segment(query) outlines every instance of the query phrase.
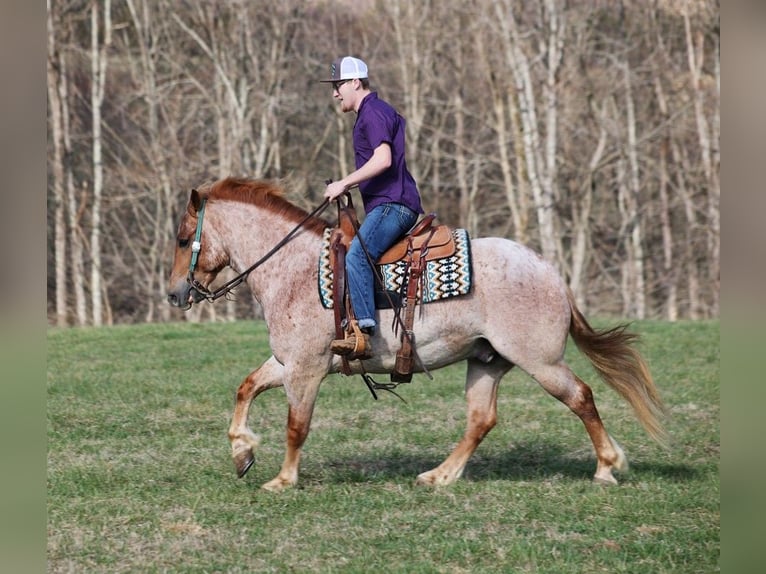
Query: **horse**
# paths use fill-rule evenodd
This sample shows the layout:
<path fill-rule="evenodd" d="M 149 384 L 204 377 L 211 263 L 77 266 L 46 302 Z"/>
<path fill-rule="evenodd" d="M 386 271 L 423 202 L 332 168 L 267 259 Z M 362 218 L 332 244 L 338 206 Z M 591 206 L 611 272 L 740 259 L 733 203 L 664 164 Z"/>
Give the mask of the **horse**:
<path fill-rule="evenodd" d="M 650 436 L 663 444 L 665 435 L 660 419 L 666 411 L 646 363 L 633 344 L 638 336 L 628 331 L 625 323 L 603 331 L 592 328 L 577 306 L 572 292 L 554 267 L 528 247 L 501 237 L 470 238 L 473 283 L 469 294 L 428 303 L 414 322 L 417 354 L 415 372 L 425 373 L 461 361 L 468 361 L 465 388 L 467 423 L 461 440 L 441 464 L 416 476 L 417 485 L 438 486 L 451 484 L 460 478 L 471 455 L 497 422 L 497 396 L 500 379 L 516 365 L 580 418 L 595 449 L 597 461 L 594 483 L 618 485 L 612 471 L 626 471 L 629 465 L 622 447 L 606 432 L 589 386 L 574 374 L 563 358 L 569 334 L 603 380 L 632 406 L 635 415 Z M 240 383 L 228 433 L 236 474 L 242 478 L 253 464 L 259 438 L 247 425 L 252 401 L 264 391 L 283 386 L 289 404 L 284 459 L 278 475 L 261 487 L 276 492 L 297 484 L 302 446 L 307 438 L 321 382 L 328 374 L 341 372 L 342 360 L 328 349 L 336 331 L 333 310 L 321 306 L 317 291 L 319 254 L 325 230 L 334 224 L 288 201 L 285 185 L 277 181 L 226 177 L 192 190 L 178 227 L 167 298 L 171 305 L 185 310 L 210 297 L 210 285 L 225 266 L 235 270 L 261 306 L 268 329 L 271 356 Z M 350 361 L 350 373 L 391 373 L 402 336 L 379 326 L 392 324 L 394 309 L 379 309 L 378 328 L 371 340 L 374 356 L 366 361 Z"/>

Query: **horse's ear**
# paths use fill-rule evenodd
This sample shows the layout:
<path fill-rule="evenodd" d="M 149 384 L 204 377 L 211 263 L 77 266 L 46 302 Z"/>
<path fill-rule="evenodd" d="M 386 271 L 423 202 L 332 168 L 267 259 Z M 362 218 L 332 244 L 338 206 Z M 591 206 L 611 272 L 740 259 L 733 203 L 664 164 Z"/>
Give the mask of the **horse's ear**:
<path fill-rule="evenodd" d="M 199 192 L 196 188 L 192 188 L 188 208 L 190 215 L 196 216 L 197 212 L 198 212 L 201 205 L 201 197 Z"/>

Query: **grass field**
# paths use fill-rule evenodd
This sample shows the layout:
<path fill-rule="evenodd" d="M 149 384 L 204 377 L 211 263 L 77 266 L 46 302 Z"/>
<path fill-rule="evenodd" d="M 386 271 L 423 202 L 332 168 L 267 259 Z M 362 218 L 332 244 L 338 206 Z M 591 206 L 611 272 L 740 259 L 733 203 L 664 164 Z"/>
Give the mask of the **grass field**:
<path fill-rule="evenodd" d="M 150 325 L 47 331 L 47 402 L 47 555 L 49 572 L 372 572 L 420 573 L 551 572 L 707 573 L 720 571 L 719 392 L 719 322 L 639 322 L 631 328 L 642 336 L 640 345 L 671 414 L 666 424 L 673 441 L 667 451 L 650 440 L 620 398 L 600 381 L 571 344 L 567 359 L 592 389 L 608 431 L 623 445 L 632 467 L 615 488 L 592 484 L 596 460 L 581 422 L 521 371 L 509 373 L 500 386 L 498 425 L 481 444 L 458 484 L 438 490 L 414 486 L 415 475 L 440 463 L 464 430 L 463 364 L 434 372 L 433 382 L 419 375 L 398 390 L 407 403 L 385 393 L 375 402 L 359 377 L 333 376 L 324 383 L 303 455 L 299 487 L 276 495 L 261 490 L 259 486 L 276 475 L 282 462 L 287 406 L 282 388 L 256 398 L 250 417 L 251 428 L 263 438 L 254 466 L 244 479 L 236 479 L 226 435 L 237 386 L 246 374 L 268 356 L 267 333 L 263 323 Z"/>

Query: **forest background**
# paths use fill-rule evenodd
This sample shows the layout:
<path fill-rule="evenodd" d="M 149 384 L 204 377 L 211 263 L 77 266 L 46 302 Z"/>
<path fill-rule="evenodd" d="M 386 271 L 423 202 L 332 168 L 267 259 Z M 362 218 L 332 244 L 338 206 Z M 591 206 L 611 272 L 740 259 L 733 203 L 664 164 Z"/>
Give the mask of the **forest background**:
<path fill-rule="evenodd" d="M 326 84 L 319 84 L 334 57 L 354 54 L 369 63 L 372 86 L 407 118 L 408 163 L 420 187 L 426 211 L 437 211 L 440 221 L 467 228 L 472 236 L 505 236 L 530 245 L 559 268 L 587 313 L 636 318 L 718 318 L 720 282 L 720 7 L 716 0 L 529 0 L 407 1 L 191 0 L 47 0 L 48 323 L 60 326 L 187 320 L 228 320 L 261 316 L 250 296 L 182 313 L 165 304 L 165 289 L 178 219 L 191 187 L 228 175 L 283 179 L 292 201 L 310 210 L 321 202 L 325 179 L 342 177 L 353 165 L 351 139 L 352 115 L 341 115 Z"/>

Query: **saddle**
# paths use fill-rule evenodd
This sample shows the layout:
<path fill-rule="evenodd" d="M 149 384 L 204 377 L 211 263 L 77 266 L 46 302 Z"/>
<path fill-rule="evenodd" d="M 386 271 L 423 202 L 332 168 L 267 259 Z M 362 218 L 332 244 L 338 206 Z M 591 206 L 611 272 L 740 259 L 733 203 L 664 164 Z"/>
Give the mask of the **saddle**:
<path fill-rule="evenodd" d="M 415 260 L 421 263 L 446 257 L 454 254 L 456 247 L 451 229 L 445 224 L 433 226 L 436 214 L 430 213 L 417 223 L 407 235 L 392 246 L 377 261 L 378 265 L 395 263 L 402 260 Z"/>
<path fill-rule="evenodd" d="M 375 265 L 384 265 L 403 261 L 405 268 L 404 280 L 402 287 L 406 292 L 401 307 L 390 301 L 392 307 L 399 318 L 397 324 L 402 326 L 401 347 L 397 354 L 395 367 L 391 375 L 392 382 L 410 382 L 412 377 L 414 342 L 413 328 L 415 307 L 419 301 L 419 290 L 426 262 L 451 256 L 456 252 L 456 246 L 452 231 L 447 225 L 433 225 L 437 214 L 431 213 L 421 219 L 404 237 L 389 248 L 377 261 Z M 363 338 L 356 322 L 346 287 L 345 256 L 359 226 L 358 220 L 350 194 L 345 194 L 346 204 L 338 200 L 338 225 L 330 234 L 330 262 L 334 278 L 332 292 L 336 338 L 342 338 L 348 333 L 354 333 L 358 342 Z M 351 371 L 347 358 L 342 356 L 343 372 L 348 375 Z M 398 312 L 402 306 L 405 310 L 403 320 Z"/>

